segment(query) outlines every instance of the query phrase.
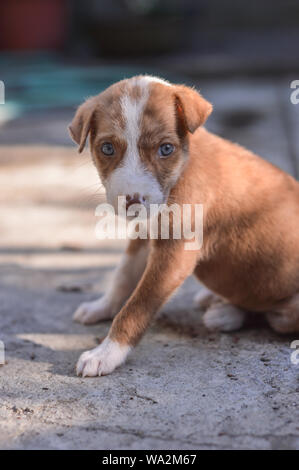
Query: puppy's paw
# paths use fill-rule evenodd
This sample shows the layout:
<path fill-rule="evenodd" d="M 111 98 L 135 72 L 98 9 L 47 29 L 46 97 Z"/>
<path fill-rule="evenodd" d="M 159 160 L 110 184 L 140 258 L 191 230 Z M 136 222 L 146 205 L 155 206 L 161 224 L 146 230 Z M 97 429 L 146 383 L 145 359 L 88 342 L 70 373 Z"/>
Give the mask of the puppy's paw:
<path fill-rule="evenodd" d="M 219 300 L 218 296 L 209 290 L 205 288 L 203 288 L 197 293 L 195 295 L 193 299 L 193 304 L 195 308 L 202 309 L 204 310 L 210 307 L 211 305 Z"/>
<path fill-rule="evenodd" d="M 97 347 L 89 351 L 84 352 L 79 358 L 76 369 L 77 375 L 82 375 L 82 377 L 88 377 L 106 375 L 111 373 L 115 368 L 119 366 L 125 361 L 127 356 L 130 351 L 131 347 L 127 345 L 122 345 L 115 341 L 111 341 L 107 336 L 102 343 Z"/>
<path fill-rule="evenodd" d="M 83 303 L 78 307 L 73 316 L 73 320 L 80 323 L 85 324 L 93 324 L 103 320 L 112 319 L 113 315 L 109 300 L 104 296 L 97 300 Z"/>
<path fill-rule="evenodd" d="M 206 327 L 211 330 L 217 330 L 225 332 L 233 331 L 237 330 L 241 328 L 245 320 L 245 312 L 237 308 L 232 305 L 226 304 L 222 304 L 209 308 L 203 316 L 203 322 Z"/>

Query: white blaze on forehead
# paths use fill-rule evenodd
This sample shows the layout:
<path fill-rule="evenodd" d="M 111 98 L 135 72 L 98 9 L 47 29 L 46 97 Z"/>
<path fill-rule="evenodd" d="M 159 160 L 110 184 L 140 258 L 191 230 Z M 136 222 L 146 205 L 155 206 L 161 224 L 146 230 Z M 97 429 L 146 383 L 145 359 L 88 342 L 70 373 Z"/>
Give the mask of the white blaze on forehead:
<path fill-rule="evenodd" d="M 141 77 L 138 79 L 145 83 L 148 83 L 153 82 L 162 84 L 168 86 L 172 86 L 171 83 L 170 83 L 167 81 L 158 77 L 153 76 L 149 75 L 146 75 Z"/>
<path fill-rule="evenodd" d="M 125 135 L 128 147 L 127 150 L 126 155 L 131 155 L 131 151 L 133 157 L 139 154 L 137 146 L 141 132 L 140 125 L 144 109 L 149 97 L 150 91 L 150 83 L 159 83 L 167 86 L 171 86 L 171 84 L 164 80 L 153 76 L 146 75 L 146 76 L 135 77 L 128 80 L 127 86 L 127 90 L 121 99 L 121 106 L 122 112 L 125 122 Z M 129 92 L 138 87 L 140 96 L 138 99 L 132 98 Z"/>
<path fill-rule="evenodd" d="M 140 125 L 143 112 L 149 97 L 149 83 L 141 78 L 134 78 L 129 81 L 128 85 L 128 92 L 123 95 L 121 99 L 121 108 L 125 123 L 124 137 L 126 138 L 127 144 L 127 149 L 123 160 L 126 160 L 125 164 L 138 164 L 140 160 L 137 144 L 141 133 Z M 139 88 L 140 97 L 137 99 L 131 97 L 129 93 L 135 87 Z"/>
<path fill-rule="evenodd" d="M 124 94 L 121 98 L 121 110 L 125 124 L 125 128 L 123 134 L 127 144 L 127 148 L 121 164 L 108 178 L 107 183 L 107 195 L 108 201 L 116 206 L 117 202 L 116 200 L 119 195 L 133 195 L 138 192 L 141 197 L 146 196 L 148 203 L 159 203 L 163 202 L 163 194 L 160 186 L 157 180 L 151 172 L 146 169 L 140 158 L 138 144 L 141 134 L 141 123 L 144 110 L 150 95 L 150 83 L 157 82 L 171 86 L 166 82 L 158 78 L 147 76 L 130 78 L 127 82 Z M 138 89 L 136 94 L 132 93 L 135 87 Z"/>

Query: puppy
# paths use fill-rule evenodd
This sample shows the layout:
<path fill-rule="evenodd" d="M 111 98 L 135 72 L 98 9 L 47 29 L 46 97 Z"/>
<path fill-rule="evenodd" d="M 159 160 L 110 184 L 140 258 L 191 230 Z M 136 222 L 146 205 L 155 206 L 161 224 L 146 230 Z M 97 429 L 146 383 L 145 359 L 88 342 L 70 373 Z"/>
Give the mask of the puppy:
<path fill-rule="evenodd" d="M 107 193 L 107 200 L 117 208 L 117 196 L 125 196 L 128 204 L 139 202 L 148 208 L 150 204 L 173 203 L 203 204 L 203 244 L 198 250 L 185 250 L 185 239 L 142 239 L 130 240 L 125 254 L 116 272 L 114 281 L 107 293 L 97 301 L 81 304 L 73 316 L 76 321 L 86 324 L 114 318 L 108 335 L 101 345 L 82 354 L 77 365 L 77 375 L 92 376 L 108 374 L 125 361 L 128 354 L 141 338 L 156 312 L 189 275 L 194 274 L 209 290 L 203 297 L 201 293 L 196 303 L 206 309 L 203 320 L 207 328 L 228 331 L 240 328 L 244 322 L 245 312 L 264 312 L 275 331 L 283 333 L 299 331 L 299 184 L 289 175 L 240 146 L 210 133 L 202 127 L 212 110 L 212 105 L 193 89 L 149 76 L 137 76 L 112 85 L 102 93 L 88 100 L 79 107 L 70 126 L 71 136 L 82 151 L 89 136 L 92 157 Z"/>

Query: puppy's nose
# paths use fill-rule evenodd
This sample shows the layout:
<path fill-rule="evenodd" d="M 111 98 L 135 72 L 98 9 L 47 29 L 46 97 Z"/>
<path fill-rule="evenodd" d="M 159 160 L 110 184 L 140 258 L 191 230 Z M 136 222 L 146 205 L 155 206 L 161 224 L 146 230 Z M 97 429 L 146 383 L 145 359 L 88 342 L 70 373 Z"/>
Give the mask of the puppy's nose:
<path fill-rule="evenodd" d="M 134 195 L 132 196 L 130 195 L 126 195 L 126 209 L 128 209 L 131 205 L 136 204 L 141 204 L 139 193 L 134 193 Z"/>

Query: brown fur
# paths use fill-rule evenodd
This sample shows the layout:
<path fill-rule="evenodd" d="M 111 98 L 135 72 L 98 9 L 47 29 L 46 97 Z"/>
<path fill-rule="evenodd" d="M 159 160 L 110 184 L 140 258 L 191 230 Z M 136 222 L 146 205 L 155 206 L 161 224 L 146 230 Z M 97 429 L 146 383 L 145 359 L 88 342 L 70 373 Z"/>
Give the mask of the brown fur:
<path fill-rule="evenodd" d="M 150 240 L 151 249 L 146 268 L 133 293 L 114 320 L 109 334 L 110 338 L 124 344 L 136 345 L 155 313 L 174 291 L 192 272 L 210 289 L 234 305 L 248 311 L 267 312 L 270 324 L 279 332 L 299 331 L 299 184 L 290 176 L 242 147 L 210 133 L 201 126 L 212 110 L 211 105 L 193 90 L 183 86 L 167 87 L 154 82 L 142 120 L 139 146 L 141 159 L 158 180 L 166 192 L 170 191 L 168 203 L 204 204 L 204 235 L 202 248 L 198 251 L 185 251 L 184 246 L 185 240 Z M 118 99 L 126 83 L 120 82 L 119 86 L 113 86 L 96 100 L 95 110 L 91 111 L 89 102 L 77 114 L 71 131 L 81 150 L 87 129 L 91 129 L 91 148 L 98 170 L 103 178 L 120 163 L 126 147 L 121 134 L 123 123 L 118 108 Z M 116 159 L 105 161 L 97 149 L 106 136 L 112 139 L 118 149 Z M 171 158 L 157 160 L 156 156 L 159 145 L 166 140 L 175 144 L 175 151 Z M 130 243 L 128 254 L 133 255 L 139 251 L 139 242 Z M 174 175 L 179 171 L 178 180 Z"/>

